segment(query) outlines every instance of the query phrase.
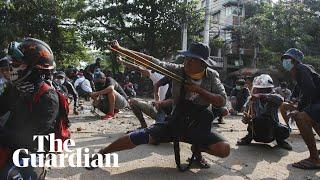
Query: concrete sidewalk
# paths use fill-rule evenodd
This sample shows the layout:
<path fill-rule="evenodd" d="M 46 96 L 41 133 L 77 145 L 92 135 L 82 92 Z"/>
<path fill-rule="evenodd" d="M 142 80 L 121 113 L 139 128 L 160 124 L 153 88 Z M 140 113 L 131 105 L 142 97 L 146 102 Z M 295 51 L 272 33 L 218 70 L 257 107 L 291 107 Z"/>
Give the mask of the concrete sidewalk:
<path fill-rule="evenodd" d="M 228 180 L 233 179 L 294 179 L 298 180 L 305 179 L 320 179 L 320 173 L 316 170 L 303 170 L 292 168 L 290 164 L 308 157 L 307 147 L 303 142 L 297 130 L 294 130 L 289 139 L 293 146 L 293 151 L 286 151 L 275 146 L 275 144 L 255 144 L 248 146 L 243 146 L 239 147 L 235 145 L 237 140 L 246 134 L 246 126 L 242 124 L 240 116 L 232 117 L 231 116 L 226 119 L 226 124 L 217 126 L 213 128 L 224 136 L 230 143 L 232 148 L 230 156 L 224 159 L 217 158 L 208 154 L 204 155 L 211 165 L 210 169 L 204 169 L 193 168 L 185 173 L 181 173 L 176 169 L 173 152 L 173 148 L 172 144 L 162 144 L 158 146 L 143 145 L 131 150 L 119 152 L 119 168 L 102 168 L 91 171 L 88 171 L 83 168 L 74 168 L 70 167 L 64 168 L 54 168 L 49 171 L 46 179 L 75 179 L 80 180 L 125 179 L 224 179 Z M 76 142 L 76 147 L 88 147 L 93 152 L 107 145 L 128 131 L 139 127 L 139 122 L 129 110 L 119 114 L 117 118 L 107 121 L 100 120 L 90 113 L 81 114 L 80 116 L 71 116 L 72 126 L 72 137 Z M 183 163 L 191 154 L 189 145 L 185 144 L 181 144 L 181 159 Z M 150 125 L 154 120 L 147 119 Z"/>

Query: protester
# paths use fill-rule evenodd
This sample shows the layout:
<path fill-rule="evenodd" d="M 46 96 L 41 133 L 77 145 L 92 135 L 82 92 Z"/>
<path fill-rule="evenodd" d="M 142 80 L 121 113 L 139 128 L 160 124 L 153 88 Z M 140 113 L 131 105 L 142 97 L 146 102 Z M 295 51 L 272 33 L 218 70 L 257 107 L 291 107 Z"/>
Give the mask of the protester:
<path fill-rule="evenodd" d="M 274 93 L 273 89 L 274 87 L 272 78 L 266 74 L 262 74 L 254 79 L 253 84 L 253 93 L 249 101 L 246 105 L 246 111 L 243 116 L 243 122 L 249 125 L 247 129 L 248 133 L 246 136 L 237 142 L 237 145 L 246 145 L 250 144 L 253 139 L 257 142 L 269 143 L 276 140 L 278 146 L 285 149 L 290 150 L 292 149 L 291 145 L 285 141 L 289 136 L 290 132 L 289 128 L 279 122 L 278 109 L 283 102 L 283 98 L 279 95 Z"/>
<path fill-rule="evenodd" d="M 95 89 L 93 80 L 94 78 L 94 73 L 97 69 L 101 67 L 101 60 L 102 62 L 101 58 L 96 58 L 95 63 L 89 65 L 84 69 L 83 74 L 85 78 L 89 81 L 91 86 L 94 91 Z"/>
<path fill-rule="evenodd" d="M 136 97 L 136 93 L 134 85 L 130 80 L 130 77 L 128 76 L 126 76 L 125 81 L 125 85 L 124 83 L 123 88 L 125 92 L 130 98 L 134 98 Z"/>
<path fill-rule="evenodd" d="M 137 130 L 116 140 L 108 146 L 100 150 L 99 153 L 104 154 L 133 148 L 139 145 L 144 144 L 164 143 L 169 142 L 176 141 L 177 138 L 193 145 L 192 149 L 198 161 L 202 161 L 201 151 L 220 157 L 227 157 L 230 152 L 230 147 L 226 140 L 215 132 L 211 132 L 211 124 L 213 117 L 211 112 L 206 108 L 211 104 L 217 107 L 221 107 L 225 105 L 226 99 L 226 94 L 224 88 L 219 79 L 218 73 L 207 66 L 212 66 L 212 62 L 209 58 L 210 51 L 209 47 L 201 43 L 193 43 L 187 51 L 181 52 L 186 58 L 184 65 L 180 65 L 163 62 L 157 59 L 147 55 L 122 48 L 117 42 L 113 42 L 112 47 L 123 53 L 136 54 L 164 68 L 181 76 L 185 73 L 185 78 L 191 82 L 182 86 L 178 81 L 173 81 L 172 94 L 176 106 L 174 111 L 175 115 L 172 120 L 168 120 L 167 123 L 157 123 L 148 128 Z M 94 169 L 94 167 L 90 167 L 87 169 Z M 139 61 L 145 61 L 141 59 Z"/>
<path fill-rule="evenodd" d="M 316 145 L 316 141 L 313 132 L 313 128 L 319 136 L 320 134 L 320 81 L 320 75 L 312 68 L 308 65 L 302 63 L 304 55 L 300 50 L 294 48 L 290 48 L 281 58 L 283 67 L 286 71 L 290 72 L 290 74 L 297 83 L 298 88 L 299 86 L 301 99 L 298 104 L 296 111 L 292 111 L 289 115 L 291 117 L 295 120 L 301 135 L 308 148 L 310 155 L 307 159 L 302 160 L 293 164 L 291 166 L 302 169 L 320 169 L 320 163 L 319 154 Z"/>
<path fill-rule="evenodd" d="M 8 86 L 8 84 L 10 80 L 10 70 L 9 63 L 10 63 L 8 58 L 7 57 L 0 59 L 0 95 L 1 97 L 6 90 Z M 0 114 L 0 127 L 4 125 L 7 121 L 10 115 L 10 113 L 9 111 L 5 112 L 5 111 L 1 113 Z M 6 107 L 4 107 L 0 106 L 0 109 L 6 109 Z M 5 106 L 5 104 L 1 103 L 0 104 Z"/>
<path fill-rule="evenodd" d="M 275 93 L 276 93 L 282 96 L 283 97 L 285 102 L 289 102 L 292 94 L 290 89 L 287 88 L 287 83 L 285 82 L 281 82 L 279 87 L 275 88 Z"/>
<path fill-rule="evenodd" d="M 146 122 L 143 116 L 144 113 L 152 119 L 156 120 L 156 122 L 164 122 L 165 119 L 167 115 L 171 113 L 173 103 L 171 91 L 171 79 L 167 77 L 164 77 L 158 81 L 155 85 L 154 90 L 155 98 L 153 102 L 148 102 L 140 101 L 136 99 L 130 99 L 129 103 L 132 110 L 135 115 L 138 119 L 141 125 L 140 129 L 146 128 L 147 126 Z M 160 100 L 159 96 L 159 92 L 161 88 L 161 87 L 169 85 L 169 89 L 168 89 L 164 99 Z"/>
<path fill-rule="evenodd" d="M 78 71 L 77 68 L 76 68 L 73 66 L 68 66 L 65 72 L 66 76 L 70 81 L 70 83 L 71 81 L 73 85 L 74 83 L 78 77 L 77 76 Z"/>
<path fill-rule="evenodd" d="M 88 102 L 90 98 L 90 94 L 93 92 L 90 81 L 85 78 L 82 72 L 78 72 L 77 77 L 79 77 L 75 80 L 74 85 L 75 89 L 76 87 L 76 91 L 77 91 L 79 96 L 85 98 Z"/>
<path fill-rule="evenodd" d="M 231 92 L 230 97 L 230 101 L 232 105 L 232 109 L 230 111 L 232 115 L 236 115 L 238 112 L 242 112 L 243 111 L 243 107 L 244 105 L 247 101 L 250 95 L 250 92 L 248 88 L 246 87 L 245 86 L 245 81 L 244 79 L 240 79 L 236 81 L 236 86 Z"/>
<path fill-rule="evenodd" d="M 54 133 L 55 123 L 59 113 L 59 99 L 57 94 L 54 89 L 50 89 L 40 96 L 38 102 L 34 102 L 34 97 L 43 87 L 47 86 L 43 78 L 45 71 L 49 70 L 54 68 L 54 59 L 53 54 L 49 46 L 42 41 L 36 39 L 28 38 L 19 43 L 15 42 L 10 44 L 8 52 L 12 62 L 10 72 L 10 81 L 12 82 L 8 87 L 5 93 L 0 97 L 1 111 L 10 111 L 11 113 L 10 117 L 4 127 L 0 129 L 0 147 L 7 147 L 11 153 L 16 149 L 27 149 L 31 152 L 35 152 L 37 148 L 37 141 L 33 141 L 33 135 L 47 135 L 50 133 Z M 30 166 L 26 168 L 20 168 L 13 165 L 11 161 L 12 159 L 10 154 L 8 158 L 10 159 L 4 169 L 0 170 L 0 179 L 10 179 L 14 177 L 17 179 L 43 179 L 45 175 L 44 169 L 38 170 Z M 47 149 L 49 144 L 47 140 L 45 140 L 45 148 Z"/>
<path fill-rule="evenodd" d="M 140 72 L 143 76 L 150 78 L 153 84 L 153 87 L 155 87 L 155 85 L 158 81 L 164 77 L 163 75 L 158 73 L 154 71 L 152 71 L 134 64 L 123 61 L 121 57 L 118 57 L 117 60 L 119 62 L 127 67 L 135 70 Z M 154 94 L 155 101 L 164 100 L 168 89 L 169 85 L 167 85 L 159 87 L 159 91 L 156 92 L 158 93 L 159 94 Z"/>
<path fill-rule="evenodd" d="M 124 91 L 117 81 L 110 77 L 106 77 L 104 73 L 102 72 L 96 72 L 95 77 L 95 81 L 97 92 L 94 92 L 89 95 L 94 99 L 94 106 L 106 114 L 102 119 L 105 120 L 112 119 L 118 111 L 128 106 L 127 97 L 126 93 Z"/>
<path fill-rule="evenodd" d="M 73 113 L 76 115 L 80 114 L 79 113 L 77 109 L 78 105 L 78 98 L 79 100 L 78 94 L 72 83 L 70 81 L 66 76 L 66 74 L 62 71 L 58 71 L 55 75 L 55 82 L 60 86 L 63 88 L 63 92 L 67 95 L 68 99 L 70 96 L 73 102 Z"/>

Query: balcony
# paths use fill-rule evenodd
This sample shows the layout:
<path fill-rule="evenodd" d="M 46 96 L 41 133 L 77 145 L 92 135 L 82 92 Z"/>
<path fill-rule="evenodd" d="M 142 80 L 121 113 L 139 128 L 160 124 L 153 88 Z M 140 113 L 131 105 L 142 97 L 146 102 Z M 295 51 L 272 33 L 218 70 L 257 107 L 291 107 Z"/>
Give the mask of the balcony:
<path fill-rule="evenodd" d="M 241 0 L 240 2 L 237 0 L 226 0 L 224 4 L 223 5 L 224 7 L 233 6 L 238 6 L 238 2 L 240 6 L 241 4 L 242 6 L 242 4 Z"/>

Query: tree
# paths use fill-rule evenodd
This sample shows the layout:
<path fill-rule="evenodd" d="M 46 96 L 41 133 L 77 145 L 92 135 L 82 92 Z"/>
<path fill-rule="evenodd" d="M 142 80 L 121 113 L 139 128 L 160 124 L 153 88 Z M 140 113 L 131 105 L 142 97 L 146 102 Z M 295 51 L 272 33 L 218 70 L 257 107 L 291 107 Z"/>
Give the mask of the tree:
<path fill-rule="evenodd" d="M 79 10 L 85 7 L 84 0 L 46 0 L 30 1 L 12 0 L 10 1 L 4 1 L 0 2 L 0 43 L 0 52 L 2 57 L 3 55 L 8 43 L 12 41 L 18 41 L 26 37 L 32 37 L 40 39 L 48 43 L 54 52 L 55 58 L 59 66 L 66 66 L 69 64 L 74 64 L 85 58 L 90 58 L 86 52 L 87 50 L 81 40 L 77 27 L 72 24 L 72 19 L 76 17 L 79 12 Z"/>
<path fill-rule="evenodd" d="M 259 65 L 266 66 L 270 65 L 271 62 L 278 62 L 280 59 L 273 59 L 278 57 L 288 49 L 294 47 L 302 50 L 309 59 L 317 58 L 320 54 L 320 21 L 315 8 L 314 10 L 314 5 L 319 3 L 316 1 L 308 1 L 308 4 L 297 3 L 287 4 L 276 4 L 272 6 L 269 4 L 252 4 L 249 6 L 254 10 L 248 12 L 254 12 L 257 14 L 251 14 L 249 18 L 246 19 L 244 25 L 240 27 L 244 35 L 244 41 L 246 45 L 251 47 L 258 46 L 260 47 L 260 52 L 259 57 L 260 61 Z"/>
<path fill-rule="evenodd" d="M 197 38 L 202 30 L 202 21 L 203 13 L 200 11 L 196 11 L 196 6 L 199 1 L 193 1 L 186 4 L 180 1 L 164 0 L 159 1 L 147 0 L 133 0 L 135 1 L 121 0 L 117 1 L 111 0 L 106 0 L 102 3 L 96 3 L 92 0 L 89 1 L 90 7 L 86 12 L 78 16 L 78 23 L 81 23 L 83 39 L 90 44 L 94 44 L 97 48 L 102 50 L 106 48 L 106 41 L 116 39 L 120 41 L 125 46 L 129 48 L 145 52 L 159 58 L 165 58 L 178 50 L 181 46 L 181 26 L 184 22 L 188 21 L 188 32 L 190 37 Z"/>

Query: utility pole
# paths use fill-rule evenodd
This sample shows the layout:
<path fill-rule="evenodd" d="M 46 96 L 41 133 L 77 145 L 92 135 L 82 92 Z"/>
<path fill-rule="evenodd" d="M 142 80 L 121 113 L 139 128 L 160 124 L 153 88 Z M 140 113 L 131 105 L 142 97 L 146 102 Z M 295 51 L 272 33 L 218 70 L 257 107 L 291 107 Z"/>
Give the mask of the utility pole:
<path fill-rule="evenodd" d="M 187 39 L 188 37 L 187 32 L 188 34 L 187 27 L 188 27 L 187 24 L 187 20 L 183 23 L 182 28 L 182 50 L 187 50 Z M 184 3 L 187 4 L 188 2 L 188 0 L 184 0 Z"/>
<path fill-rule="evenodd" d="M 242 59 L 241 52 L 242 54 L 241 41 L 242 37 L 240 36 L 242 36 L 241 27 L 240 28 L 241 24 L 241 18 L 240 13 L 242 16 L 242 11 L 239 10 L 241 10 L 240 7 L 240 1 L 242 0 L 238 0 L 238 7 L 237 5 L 238 11 L 238 24 L 239 30 L 239 34 L 238 38 L 239 36 L 238 43 L 239 43 L 238 46 L 239 50 L 238 48 L 239 52 L 239 64 L 242 64 Z"/>
<path fill-rule="evenodd" d="M 211 10 L 210 3 L 211 5 L 210 1 L 212 0 L 206 0 L 205 15 L 205 19 L 204 34 L 204 44 L 209 45 L 209 41 L 210 35 L 209 37 L 210 23 L 210 8 Z"/>

